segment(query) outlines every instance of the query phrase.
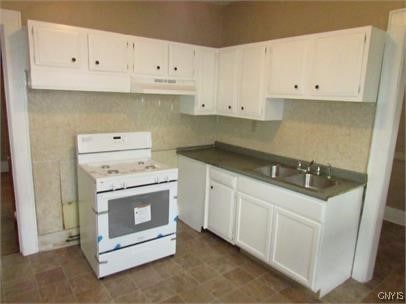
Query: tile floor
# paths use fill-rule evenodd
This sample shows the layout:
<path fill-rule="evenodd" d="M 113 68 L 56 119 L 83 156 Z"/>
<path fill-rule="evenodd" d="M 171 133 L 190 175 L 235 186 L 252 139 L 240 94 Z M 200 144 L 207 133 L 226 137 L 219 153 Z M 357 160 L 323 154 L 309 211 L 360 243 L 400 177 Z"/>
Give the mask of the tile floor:
<path fill-rule="evenodd" d="M 177 255 L 167 258 L 108 277 L 102 280 L 97 280 L 77 246 L 46 252 L 26 257 L 15 254 L 2 257 L 2 302 L 90 302 L 141 303 L 149 302 L 172 303 L 220 302 L 224 303 L 293 302 L 326 302 L 330 303 L 345 302 L 378 302 L 377 293 L 382 290 L 393 291 L 404 291 L 405 278 L 404 247 L 404 228 L 388 223 L 384 224 L 374 280 L 363 285 L 353 280 L 349 280 L 325 297 L 321 299 L 296 283 L 250 259 L 235 248 L 209 233 L 197 233 L 180 222 L 177 240 Z"/>

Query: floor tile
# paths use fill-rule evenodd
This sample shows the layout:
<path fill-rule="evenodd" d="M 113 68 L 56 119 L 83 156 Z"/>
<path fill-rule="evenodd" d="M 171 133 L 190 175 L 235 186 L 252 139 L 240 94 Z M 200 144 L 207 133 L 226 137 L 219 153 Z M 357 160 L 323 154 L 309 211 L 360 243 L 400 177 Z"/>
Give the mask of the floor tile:
<path fill-rule="evenodd" d="M 308 289 L 298 284 L 296 284 L 280 291 L 280 293 L 286 297 L 292 301 L 290 302 L 301 303 L 319 303 L 321 302 L 316 294 L 312 292 Z"/>
<path fill-rule="evenodd" d="M 219 297 L 225 294 L 237 289 L 237 285 L 223 276 L 219 276 L 202 284 L 201 283 L 201 287 L 211 294 L 216 297 Z"/>
<path fill-rule="evenodd" d="M 178 295 L 174 295 L 176 296 L 173 296 L 159 303 L 184 303 L 183 299 Z"/>
<path fill-rule="evenodd" d="M 135 284 L 130 277 L 129 274 L 122 273 L 118 273 L 118 274 L 104 278 L 101 283 L 105 286 L 109 293 L 112 298 L 116 298 L 125 294 L 133 292 L 137 288 Z"/>
<path fill-rule="evenodd" d="M 108 292 L 105 288 L 98 288 L 94 289 L 88 290 L 75 294 L 76 301 L 80 303 L 110 303 L 112 302 L 112 298 L 110 296 Z"/>
<path fill-rule="evenodd" d="M 177 275 L 167 279 L 165 281 L 167 285 L 168 286 L 176 292 L 176 293 L 186 291 L 195 288 L 199 285 L 199 282 L 197 281 L 186 273 L 178 275 Z"/>
<path fill-rule="evenodd" d="M 244 270 L 240 268 L 237 268 L 224 274 L 223 275 L 232 282 L 237 285 L 241 285 L 246 283 L 254 279 L 254 277 Z"/>
<path fill-rule="evenodd" d="M 257 278 L 260 281 L 274 290 L 279 292 L 280 291 L 289 287 L 291 282 L 290 280 L 277 273 L 274 271 L 268 270 L 267 272 Z"/>
<path fill-rule="evenodd" d="M 103 286 L 101 282 L 96 278 L 94 274 L 87 273 L 89 274 L 84 274 L 76 276 L 70 279 L 69 280 L 70 285 L 73 293 L 76 294 L 84 292 L 90 290 L 95 290 L 99 289 Z"/>
<path fill-rule="evenodd" d="M 39 288 L 40 296 L 41 294 L 41 299 L 43 302 L 50 303 L 70 303 L 75 301 L 75 299 L 71 290 L 70 285 L 67 281 L 61 281 L 49 284 L 48 284 Z"/>
<path fill-rule="evenodd" d="M 153 263 L 152 266 L 160 276 L 164 279 L 168 278 L 172 276 L 177 275 L 183 272 L 184 270 L 180 265 L 174 262 L 173 258 L 165 258 Z"/>
<path fill-rule="evenodd" d="M 114 302 L 117 303 L 146 303 L 147 301 L 145 296 L 141 291 L 140 289 L 136 289 L 130 293 L 120 296 L 114 299 Z"/>
<path fill-rule="evenodd" d="M 196 267 L 192 268 L 190 268 L 187 272 L 188 274 L 200 283 L 202 283 L 219 276 L 218 272 L 213 268 L 207 265 L 203 264 Z"/>
<path fill-rule="evenodd" d="M 130 276 L 134 283 L 135 283 L 136 287 L 143 289 L 156 284 L 162 281 L 163 279 L 161 275 L 157 272 L 151 264 L 147 264 L 147 265 L 140 266 L 132 269 L 129 273 Z"/>
<path fill-rule="evenodd" d="M 7 303 L 38 303 L 43 302 L 40 295 L 38 290 L 36 288 L 35 290 L 17 293 L 10 294 L 5 296 L 2 302 Z"/>
<path fill-rule="evenodd" d="M 65 281 L 66 277 L 61 267 L 57 267 L 52 269 L 41 272 L 36 273 L 35 277 L 37 281 L 39 286 L 41 287 L 41 286 L 53 283 L 60 281 Z"/>
<path fill-rule="evenodd" d="M 219 298 L 220 302 L 225 303 L 254 303 L 256 302 L 255 297 L 252 296 L 243 292 L 243 291 L 238 289 L 236 290 L 235 290 L 220 296 Z"/>
<path fill-rule="evenodd" d="M 203 288 L 199 286 L 195 288 L 187 291 L 181 292 L 180 291 L 179 296 L 183 299 L 185 303 L 211 303 L 216 302 L 216 298 L 209 293 Z"/>
<path fill-rule="evenodd" d="M 257 279 L 255 279 L 242 286 L 239 290 L 246 294 L 255 300 L 255 302 L 262 302 L 272 297 L 272 295 L 276 293 L 277 292 Z"/>
<path fill-rule="evenodd" d="M 160 302 L 169 298 L 175 295 L 175 291 L 165 282 L 161 282 L 154 285 L 144 289 L 142 289 L 142 292 L 145 296 L 147 302 Z"/>

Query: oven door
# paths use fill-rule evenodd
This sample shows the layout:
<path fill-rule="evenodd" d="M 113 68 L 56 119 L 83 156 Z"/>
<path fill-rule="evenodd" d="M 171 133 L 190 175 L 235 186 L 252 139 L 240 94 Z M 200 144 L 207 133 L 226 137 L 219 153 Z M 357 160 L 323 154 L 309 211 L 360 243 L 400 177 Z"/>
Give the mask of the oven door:
<path fill-rule="evenodd" d="M 96 210 L 98 235 L 97 240 L 99 254 L 122 248 L 153 239 L 171 234 L 176 233 L 177 207 L 177 182 L 165 183 L 139 187 L 123 190 L 101 193 L 97 195 L 97 210 Z"/>

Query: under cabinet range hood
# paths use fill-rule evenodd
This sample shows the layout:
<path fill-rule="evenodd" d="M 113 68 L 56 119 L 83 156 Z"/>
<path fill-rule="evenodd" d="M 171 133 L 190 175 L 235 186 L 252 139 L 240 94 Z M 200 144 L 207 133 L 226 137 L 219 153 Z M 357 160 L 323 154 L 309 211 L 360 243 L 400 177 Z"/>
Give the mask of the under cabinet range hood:
<path fill-rule="evenodd" d="M 193 96 L 196 94 L 196 90 L 195 81 L 193 80 L 172 79 L 166 78 L 153 78 L 147 77 L 131 76 L 131 92 L 136 93 L 151 94 L 174 95 L 189 95 Z"/>

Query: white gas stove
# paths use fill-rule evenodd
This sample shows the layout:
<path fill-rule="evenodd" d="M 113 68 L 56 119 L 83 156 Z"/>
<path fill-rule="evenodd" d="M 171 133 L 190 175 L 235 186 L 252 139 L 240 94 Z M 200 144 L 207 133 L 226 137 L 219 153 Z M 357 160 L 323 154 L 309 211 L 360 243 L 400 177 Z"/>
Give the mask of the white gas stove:
<path fill-rule="evenodd" d="M 151 160 L 151 136 L 149 132 L 135 132 L 128 133 L 88 134 L 78 135 L 77 142 L 79 206 L 81 242 L 81 247 L 90 264 L 98 277 L 103 277 L 113 273 L 171 255 L 175 255 L 176 245 L 177 198 L 177 169 Z"/>

